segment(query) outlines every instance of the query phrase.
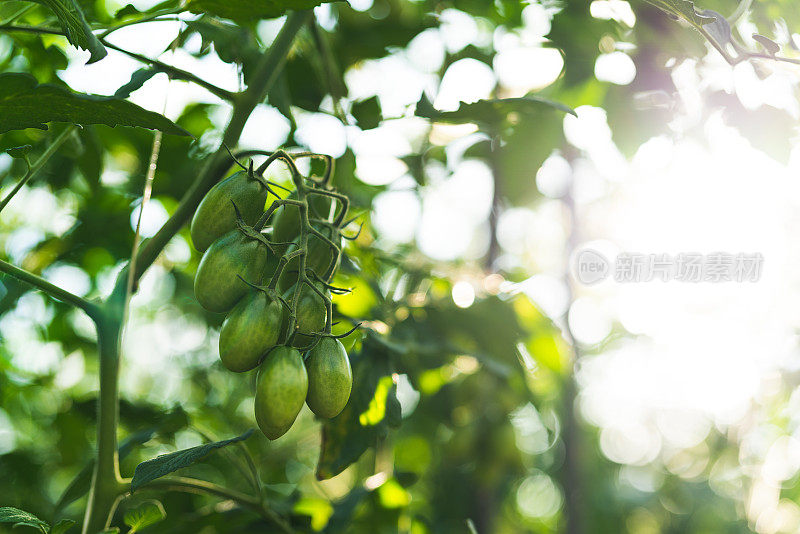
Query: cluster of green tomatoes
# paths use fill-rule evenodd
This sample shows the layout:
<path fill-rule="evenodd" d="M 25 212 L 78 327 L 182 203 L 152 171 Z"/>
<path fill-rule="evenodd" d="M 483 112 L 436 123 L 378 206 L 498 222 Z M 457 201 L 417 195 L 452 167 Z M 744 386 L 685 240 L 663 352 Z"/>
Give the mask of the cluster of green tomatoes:
<path fill-rule="evenodd" d="M 348 199 L 329 186 L 332 164 L 328 157 L 307 153 L 295 154 L 294 157 L 322 157 L 327 163 L 324 179 L 305 178 L 299 173 L 292 156 L 282 152 L 273 153 L 255 172 L 252 167 L 235 173 L 215 185 L 200 203 L 191 223 L 191 235 L 195 248 L 203 253 L 194 281 L 195 297 L 209 311 L 227 314 L 220 331 L 219 351 L 222 364 L 231 371 L 241 373 L 257 369 L 255 392 L 255 417 L 259 427 L 268 438 L 277 439 L 289 430 L 305 402 L 318 417 L 330 418 L 339 414 L 348 402 L 352 386 L 352 373 L 347 353 L 339 339 L 331 334 L 332 316 L 331 292 L 343 291 L 329 284 L 339 264 Z M 283 199 L 275 193 L 276 184 L 263 179 L 263 171 L 275 160 L 285 161 L 291 171 L 295 190 Z M 276 198 L 264 211 L 270 194 Z"/>

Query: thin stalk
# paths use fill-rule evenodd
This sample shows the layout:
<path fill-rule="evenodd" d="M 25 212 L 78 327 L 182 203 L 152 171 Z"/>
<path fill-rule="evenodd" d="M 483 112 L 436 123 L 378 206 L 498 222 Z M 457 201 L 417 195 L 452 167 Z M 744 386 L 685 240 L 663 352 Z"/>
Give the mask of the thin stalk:
<path fill-rule="evenodd" d="M 236 97 L 236 93 L 228 91 L 208 82 L 192 73 L 162 62 L 134 52 L 129 51 L 109 42 L 102 37 L 99 37 L 99 41 L 105 46 L 122 53 L 141 62 L 152 65 L 161 71 L 166 73 L 174 79 L 179 79 L 192 82 L 206 89 L 220 98 L 229 101 L 234 101 Z M 58 29 L 32 26 L 4 24 L 0 26 L 0 31 L 13 32 L 19 32 L 65 36 L 64 32 Z"/>
<path fill-rule="evenodd" d="M 99 38 L 104 38 L 116 31 L 122 28 L 142 23 L 166 20 L 182 20 L 180 19 L 160 19 L 160 17 L 170 15 L 176 15 L 184 11 L 184 8 L 181 8 L 164 10 L 153 13 L 137 19 L 123 22 L 107 28 L 98 35 Z"/>
<path fill-rule="evenodd" d="M 75 129 L 75 125 L 71 125 L 66 128 L 58 135 L 34 164 L 30 166 L 25 175 L 5 197 L 0 202 L 0 212 L 4 209 L 21 188 L 28 183 L 57 151 L 69 137 Z"/>
<path fill-rule="evenodd" d="M 0 271 L 9 275 L 20 281 L 36 288 L 56 299 L 74 306 L 86 312 L 90 317 L 95 318 L 100 314 L 98 305 L 74 294 L 55 285 L 38 276 L 31 273 L 4 261 L 0 260 Z"/>
<path fill-rule="evenodd" d="M 289 524 L 274 511 L 269 508 L 258 498 L 206 481 L 186 477 L 169 476 L 156 479 L 144 485 L 141 489 L 160 489 L 170 491 L 178 491 L 211 495 L 234 501 L 241 506 L 257 513 L 277 525 L 282 532 L 289 533 L 295 532 Z"/>
<path fill-rule="evenodd" d="M 176 233 L 189 221 L 201 200 L 212 186 L 218 181 L 230 164 L 230 158 L 224 146 L 233 146 L 237 143 L 246 122 L 253 110 L 264 98 L 277 77 L 288 53 L 295 36 L 311 15 L 311 12 L 291 12 L 275 40 L 256 68 L 251 86 L 236 98 L 232 115 L 223 137 L 221 145 L 215 154 L 211 156 L 197 179 L 185 194 L 175 212 L 153 238 L 147 241 L 139 251 L 134 278 L 134 286 L 144 272 L 156 259 L 162 250 Z"/>

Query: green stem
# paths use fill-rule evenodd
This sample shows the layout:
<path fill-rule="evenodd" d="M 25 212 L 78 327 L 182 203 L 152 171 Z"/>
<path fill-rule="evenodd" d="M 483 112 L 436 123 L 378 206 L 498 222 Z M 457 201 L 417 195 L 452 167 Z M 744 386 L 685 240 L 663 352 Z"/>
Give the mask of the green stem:
<path fill-rule="evenodd" d="M 206 81 L 192 73 L 162 62 L 137 53 L 126 50 L 111 43 L 101 37 L 100 40 L 102 44 L 108 48 L 118 51 L 128 56 L 141 62 L 149 64 L 155 67 L 159 70 L 168 74 L 170 78 L 192 82 L 199 86 L 204 88 L 216 96 L 229 102 L 234 101 L 236 97 L 235 93 L 226 90 Z"/>
<path fill-rule="evenodd" d="M 75 125 L 70 125 L 61 132 L 47 148 L 37 161 L 29 168 L 25 175 L 7 195 L 0 202 L 0 210 L 1 212 L 24 185 L 28 183 L 57 151 L 75 129 Z"/>
<path fill-rule="evenodd" d="M 280 528 L 282 532 L 290 533 L 294 532 L 291 526 L 275 512 L 266 506 L 261 499 L 206 481 L 186 477 L 169 476 L 156 479 L 142 486 L 141 490 L 152 489 L 160 489 L 170 491 L 179 491 L 211 495 L 234 501 L 241 506 L 255 512 L 274 523 Z"/>
<path fill-rule="evenodd" d="M 138 19 L 126 21 L 107 28 L 100 33 L 98 37 L 103 38 L 107 37 L 110 34 L 122 28 L 137 24 L 155 21 L 170 20 L 181 20 L 179 19 L 159 19 L 160 17 L 170 15 L 175 15 L 184 11 L 183 7 L 176 9 L 170 9 L 158 11 L 142 17 Z"/>
<path fill-rule="evenodd" d="M 134 276 L 135 284 L 144 272 L 156 259 L 161 251 L 178 231 L 189 221 L 201 200 L 212 186 L 216 183 L 231 163 L 225 146 L 234 146 L 238 141 L 247 120 L 254 109 L 266 96 L 281 69 L 296 34 L 311 16 L 311 12 L 291 12 L 274 42 L 257 66 L 252 78 L 254 81 L 247 90 L 237 96 L 230 121 L 225 131 L 222 144 L 215 154 L 209 160 L 197 179 L 185 194 L 175 212 L 154 237 L 144 244 L 137 255 L 136 270 Z"/>
<path fill-rule="evenodd" d="M 90 317 L 94 318 L 99 315 L 99 308 L 96 304 L 76 295 L 53 284 L 40 277 L 4 261 L 0 260 L 0 271 L 40 290 L 54 298 L 63 302 L 73 305 L 86 312 Z"/>
<path fill-rule="evenodd" d="M 236 94 L 221 88 L 189 72 L 137 53 L 126 50 L 109 42 L 102 37 L 98 37 L 100 42 L 107 47 L 125 54 L 134 59 L 154 66 L 174 79 L 179 79 L 192 82 L 206 89 L 220 98 L 229 101 L 235 101 Z M 0 31 L 17 32 L 65 36 L 64 32 L 56 29 L 33 26 L 4 24 L 0 26 Z"/>
<path fill-rule="evenodd" d="M 124 307 L 124 295 L 115 291 L 100 314 L 95 320 L 97 330 L 100 374 L 97 433 L 97 455 L 82 532 L 86 534 L 94 534 L 106 528 L 113 515 L 121 485 L 121 477 L 119 471 L 117 439 L 118 405 L 118 378 L 120 358 L 120 339 L 122 328 L 122 315 Z"/>

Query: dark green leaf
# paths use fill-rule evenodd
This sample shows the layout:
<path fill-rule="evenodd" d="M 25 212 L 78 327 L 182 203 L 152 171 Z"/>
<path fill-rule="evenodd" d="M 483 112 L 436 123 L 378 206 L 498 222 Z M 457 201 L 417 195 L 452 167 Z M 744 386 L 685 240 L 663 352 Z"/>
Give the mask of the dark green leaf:
<path fill-rule="evenodd" d="M 363 130 L 371 129 L 377 127 L 380 123 L 382 119 L 381 109 L 378 100 L 377 95 L 362 101 L 353 103 L 351 111 L 356 120 L 358 126 Z"/>
<path fill-rule="evenodd" d="M 0 507 L 0 523 L 12 523 L 14 527 L 19 526 L 28 526 L 39 529 L 42 533 L 47 533 L 48 529 L 48 524 L 28 512 L 11 507 Z"/>
<path fill-rule="evenodd" d="M 148 67 L 147 68 L 137 69 L 131 76 L 130 81 L 119 88 L 114 95 L 117 98 L 130 98 L 131 93 L 139 89 L 149 80 L 159 72 L 158 70 Z"/>
<path fill-rule="evenodd" d="M 400 421 L 400 407 L 396 395 L 396 386 L 393 379 L 394 367 L 392 361 L 392 351 L 387 345 L 376 340 L 373 333 L 363 341 L 361 352 L 352 357 L 354 389 L 349 402 L 341 414 L 334 418 L 323 422 L 322 433 L 322 445 L 316 475 L 320 479 L 327 479 L 340 473 L 363 454 L 370 447 L 374 446 L 379 437 L 386 435 L 390 426 L 397 426 Z"/>
<path fill-rule="evenodd" d="M 67 519 L 62 519 L 53 525 L 51 529 L 49 534 L 63 534 L 73 527 L 76 524 L 75 521 Z"/>
<path fill-rule="evenodd" d="M 32 145 L 23 145 L 6 149 L 5 152 L 9 154 L 12 158 L 23 158 L 29 153 L 32 148 Z"/>
<path fill-rule="evenodd" d="M 241 435 L 230 439 L 207 444 L 159 456 L 155 458 L 141 463 L 136 467 L 131 485 L 131 492 L 147 483 L 184 467 L 190 466 L 201 459 L 214 450 L 236 442 L 247 440 L 255 430 L 251 429 Z"/>
<path fill-rule="evenodd" d="M 75 0 L 32 0 L 46 6 L 54 12 L 57 18 L 70 43 L 77 47 L 90 51 L 91 55 L 89 63 L 97 61 L 105 57 L 108 54 L 104 47 L 92 32 L 79 6 Z"/>
<path fill-rule="evenodd" d="M 512 113 L 522 116 L 536 113 L 548 107 L 576 115 L 573 109 L 562 104 L 532 95 L 514 98 L 480 100 L 474 103 L 467 104 L 462 102 L 456 111 L 440 111 L 435 109 L 424 94 L 416 107 L 416 115 L 440 122 L 455 123 L 474 123 L 494 128 L 500 126 Z"/>
<path fill-rule="evenodd" d="M 280 17 L 290 10 L 297 11 L 311 9 L 330 0 L 191 0 L 188 5 L 191 12 L 198 13 L 207 13 L 229 19 L 242 21 L 247 20 L 273 18 Z"/>
<path fill-rule="evenodd" d="M 39 85 L 32 75 L 21 73 L 0 73 L 0 133 L 28 128 L 46 129 L 46 122 L 64 122 L 76 124 L 103 124 L 111 126 L 132 126 L 162 131 L 169 134 L 188 135 L 188 133 L 163 116 L 144 109 L 126 100 L 110 97 L 73 93 L 63 88 L 47 84 Z"/>
<path fill-rule="evenodd" d="M 166 518 L 166 513 L 163 506 L 159 501 L 153 500 L 149 500 L 143 502 L 134 508 L 127 510 L 124 515 L 123 519 L 124 523 L 130 527 L 129 534 L 136 532 L 151 525 L 158 523 Z"/>

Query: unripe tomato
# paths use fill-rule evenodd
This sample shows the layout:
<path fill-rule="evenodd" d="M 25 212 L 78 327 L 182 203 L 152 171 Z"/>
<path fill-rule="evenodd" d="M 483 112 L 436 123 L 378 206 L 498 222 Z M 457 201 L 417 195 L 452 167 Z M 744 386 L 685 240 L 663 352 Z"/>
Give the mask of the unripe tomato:
<path fill-rule="evenodd" d="M 315 291 L 304 283 L 301 293 L 296 312 L 296 328 L 298 332 L 310 333 L 322 331 L 326 323 L 327 309 L 323 300 Z M 294 345 L 299 346 L 303 346 L 307 345 L 312 341 L 311 337 L 301 334 L 296 336 Z M 324 294 L 330 298 L 329 292 L 318 284 L 316 285 Z M 289 295 L 293 294 L 290 290 Z"/>
<path fill-rule="evenodd" d="M 226 368 L 234 372 L 244 372 L 256 368 L 262 356 L 276 345 L 280 334 L 283 318 L 283 309 L 280 302 L 271 300 L 263 291 L 252 290 L 236 304 L 225 320 L 220 331 L 219 350 L 221 361 Z"/>
<path fill-rule="evenodd" d="M 269 352 L 259 370 L 256 381 L 255 398 L 255 415 L 257 423 L 264 435 L 273 440 L 278 438 L 287 432 L 294 422 L 303 405 L 308 389 L 308 376 L 300 352 L 294 348 L 279 346 Z"/>
<path fill-rule="evenodd" d="M 290 242 L 295 240 L 300 234 L 300 216 L 298 207 L 293 205 L 283 205 L 276 210 L 273 220 L 273 237 L 276 242 Z M 327 220 L 330 210 L 331 202 L 331 197 L 326 197 L 318 195 L 307 195 L 310 209 L 309 219 L 316 218 Z M 297 193 L 293 192 L 286 198 L 292 200 L 297 200 Z"/>
<path fill-rule="evenodd" d="M 266 245 L 255 239 L 246 236 L 236 228 L 214 242 L 201 259 L 194 281 L 195 296 L 200 304 L 209 311 L 218 312 L 227 312 L 247 293 L 248 287 L 237 275 L 252 283 L 260 283 L 270 253 Z"/>
<path fill-rule="evenodd" d="M 327 314 L 327 309 L 324 302 L 321 297 L 306 284 L 304 284 L 301 293 L 296 312 L 295 331 L 309 333 L 322 331 L 325 326 Z M 313 337 L 297 333 L 291 345 L 295 347 L 304 347 L 309 345 L 313 341 Z M 294 286 L 287 291 L 283 295 L 284 300 L 291 305 L 294 297 Z M 286 332 L 287 336 L 292 334 L 288 330 L 288 313 L 284 320 L 282 331 Z M 320 284 L 314 284 L 330 299 L 330 292 Z"/>
<path fill-rule="evenodd" d="M 193 244 L 198 251 L 203 252 L 217 239 L 235 228 L 237 223 L 236 213 L 233 204 L 237 207 L 244 222 L 252 226 L 263 213 L 268 193 L 264 187 L 257 179 L 250 177 L 247 171 L 239 171 L 218 183 L 207 193 L 196 210 L 191 223 L 190 230 Z"/>
<path fill-rule="evenodd" d="M 349 399 L 352 387 L 352 372 L 348 356 L 344 347 L 338 339 L 327 337 L 320 340 L 315 347 L 309 351 L 305 363 L 308 376 L 308 391 L 306 402 L 311 410 L 317 415 L 324 418 L 333 418 L 343 410 Z"/>
<path fill-rule="evenodd" d="M 319 277 L 324 279 L 331 265 L 338 265 L 339 256 L 337 251 L 331 247 L 329 243 L 312 234 L 308 239 L 308 248 L 306 260 L 306 268 L 314 271 Z M 293 258 L 285 266 L 279 279 L 279 290 L 284 291 L 296 283 L 300 266 L 300 258 Z M 319 231 L 341 246 L 341 237 L 337 231 L 327 228 L 323 228 Z M 297 239 L 289 247 L 284 254 L 289 254 L 299 249 L 299 243 Z"/>

